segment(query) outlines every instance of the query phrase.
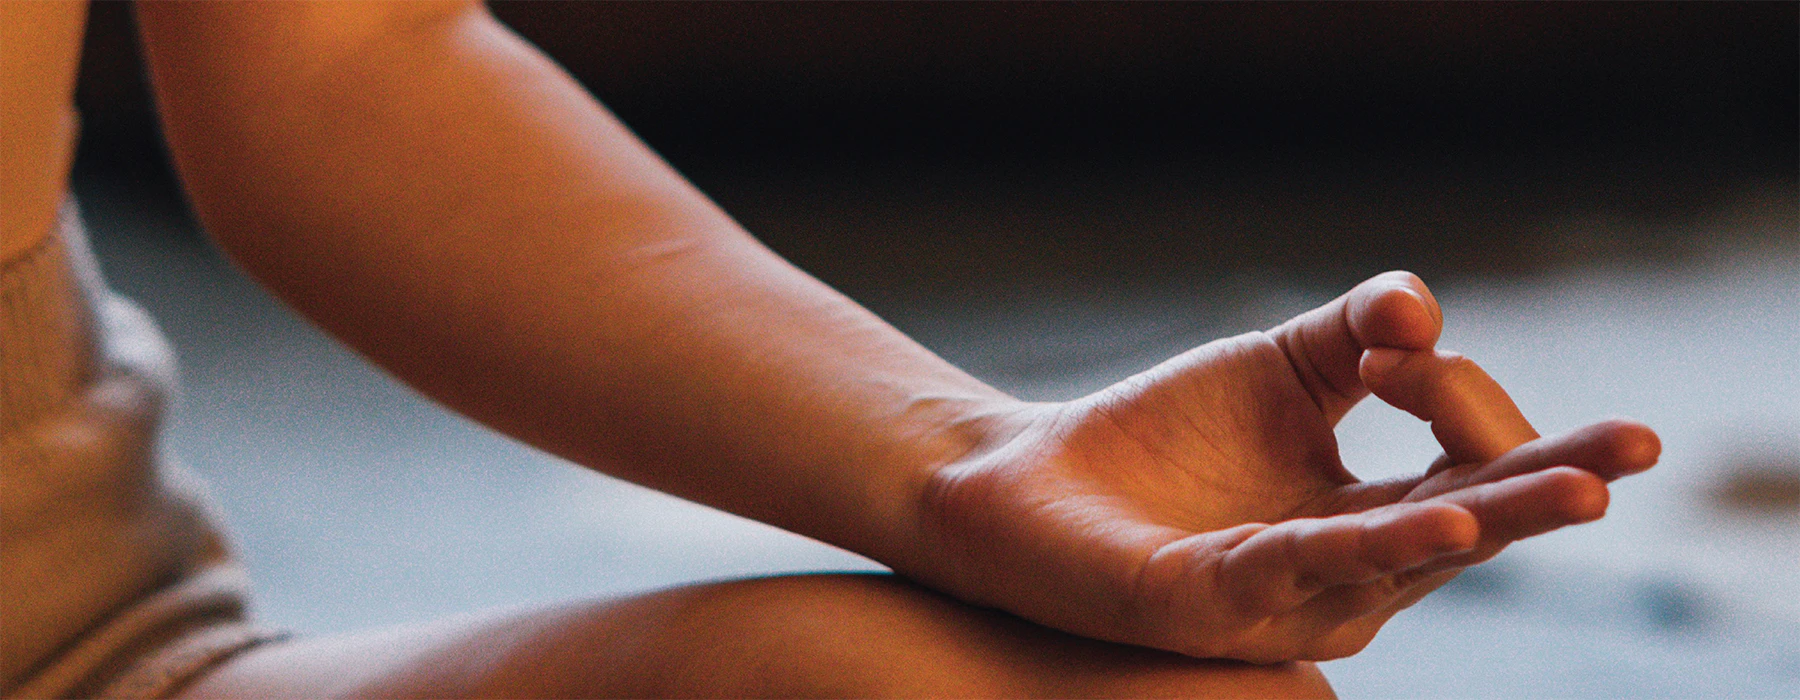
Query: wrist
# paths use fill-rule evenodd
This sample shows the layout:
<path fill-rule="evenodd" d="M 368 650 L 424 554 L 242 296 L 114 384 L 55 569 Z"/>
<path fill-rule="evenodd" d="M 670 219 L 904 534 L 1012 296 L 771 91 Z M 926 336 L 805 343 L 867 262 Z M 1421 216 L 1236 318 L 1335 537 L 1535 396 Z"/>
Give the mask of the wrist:
<path fill-rule="evenodd" d="M 879 552 L 869 554 L 897 572 L 932 583 L 940 577 L 935 573 L 955 557 L 936 522 L 939 499 L 945 483 L 954 480 L 953 475 L 980 464 L 1027 432 L 1050 407 L 1046 404 L 1027 402 L 996 391 L 993 396 L 935 397 L 913 401 L 908 413 L 918 420 L 907 423 L 923 427 L 909 443 L 909 454 L 894 472 L 898 478 L 894 492 L 887 500 L 888 524 Z"/>

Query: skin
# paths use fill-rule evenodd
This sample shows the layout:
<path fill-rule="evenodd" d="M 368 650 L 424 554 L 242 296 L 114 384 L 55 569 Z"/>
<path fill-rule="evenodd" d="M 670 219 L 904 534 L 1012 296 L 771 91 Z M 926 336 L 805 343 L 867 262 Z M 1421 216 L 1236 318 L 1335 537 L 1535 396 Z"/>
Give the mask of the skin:
<path fill-rule="evenodd" d="M 85 2 L 0 3 L 0 64 L 8 67 L 4 77 L 5 98 L 0 104 L 0 170 L 0 261 L 12 261 L 35 245 L 51 230 L 65 187 L 74 148 L 77 121 L 72 103 L 86 9 Z"/>
<path fill-rule="evenodd" d="M 1469 565 L 1490 558 L 1512 541 L 1603 516 L 1609 480 L 1650 467 L 1660 450 L 1654 433 L 1634 422 L 1612 421 L 1541 439 L 1494 381 L 1460 355 L 1431 350 L 1442 317 L 1426 289 L 1409 273 L 1389 273 L 1273 330 L 1215 341 L 1081 400 L 1019 409 L 994 419 L 1008 424 L 1006 437 L 933 474 L 928 523 L 946 577 L 927 580 L 945 590 L 1087 636 L 1152 646 L 1191 655 L 1262 661 L 1337 659 L 1363 649 L 1385 621 Z M 1342 467 L 1331 427 L 1372 387 L 1377 395 L 1431 423 L 1447 453 L 1428 473 L 1387 482 L 1362 483 Z M 1065 576 L 1043 576 L 1046 566 L 1064 566 Z"/>
<path fill-rule="evenodd" d="M 822 575 L 738 581 L 692 586 L 621 600 L 597 601 L 336 638 L 307 639 L 260 649 L 238 658 L 186 690 L 185 697 L 311 698 L 316 697 L 1255 697 L 1333 697 L 1323 677 L 1309 664 L 1253 666 L 1104 643 L 1051 631 L 1000 613 L 975 609 L 892 576 Z"/>
<path fill-rule="evenodd" d="M 451 408 L 570 461 L 861 552 L 951 599 L 894 578 L 814 577 L 732 582 L 365 637 L 275 644 L 236 658 L 188 690 L 198 696 L 255 695 L 1318 695 L 1330 692 L 1305 660 L 1337 658 L 1360 650 L 1391 615 L 1512 541 L 1601 516 L 1610 479 L 1650 467 L 1659 448 L 1647 427 L 1617 420 L 1541 439 L 1497 384 L 1466 358 L 1434 349 L 1443 315 L 1426 286 L 1410 273 L 1386 273 L 1275 329 L 1212 342 L 1093 395 L 1059 403 L 1024 403 L 977 381 L 766 249 L 656 156 L 560 70 L 474 5 L 458 3 L 192 3 L 144 3 L 138 14 L 172 153 L 205 228 L 235 260 L 299 311 L 388 371 Z M 1447 456 L 1415 478 L 1363 484 L 1338 459 L 1332 426 L 1369 392 L 1430 422 Z"/>

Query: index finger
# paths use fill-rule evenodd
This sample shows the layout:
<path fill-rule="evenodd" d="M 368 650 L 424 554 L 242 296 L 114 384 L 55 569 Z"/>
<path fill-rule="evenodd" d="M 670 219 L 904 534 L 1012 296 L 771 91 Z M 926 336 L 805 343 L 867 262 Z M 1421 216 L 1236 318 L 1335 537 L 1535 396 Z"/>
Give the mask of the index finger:
<path fill-rule="evenodd" d="M 1410 351 L 1387 348 L 1372 348 L 1364 353 L 1358 370 L 1365 385 L 1380 399 L 1431 424 L 1431 429 L 1445 452 L 1448 464 L 1489 462 L 1510 450 L 1540 437 L 1503 388 L 1473 361 L 1457 353 L 1441 351 Z"/>

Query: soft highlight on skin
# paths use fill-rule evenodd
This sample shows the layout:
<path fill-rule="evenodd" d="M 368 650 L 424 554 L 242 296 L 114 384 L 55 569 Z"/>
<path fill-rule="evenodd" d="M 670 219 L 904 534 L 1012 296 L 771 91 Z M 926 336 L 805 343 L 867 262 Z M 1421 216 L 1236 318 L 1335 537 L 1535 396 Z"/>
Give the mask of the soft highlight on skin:
<path fill-rule="evenodd" d="M 636 596 L 474 617 L 421 627 L 265 645 L 221 664 L 184 691 L 189 697 L 790 695 L 1319 696 L 1330 694 L 1311 662 L 1362 650 L 1392 615 L 1516 540 L 1601 517 L 1610 480 L 1648 468 L 1658 456 L 1654 432 L 1618 419 L 1541 438 L 1498 384 L 1470 360 L 1435 348 L 1446 320 L 1430 290 L 1412 273 L 1386 272 L 1275 328 L 1210 342 L 1084 398 L 1026 403 L 973 378 L 770 251 L 653 152 L 557 66 L 473 3 L 194 2 L 141 4 L 138 16 L 170 148 L 195 210 L 218 246 L 289 305 L 388 372 L 453 410 L 536 447 L 593 469 L 846 548 L 892 566 L 898 577 L 805 576 L 705 584 Z M 1366 484 L 1343 468 L 1333 430 L 1370 393 L 1430 422 L 1447 456 L 1412 477 Z"/>

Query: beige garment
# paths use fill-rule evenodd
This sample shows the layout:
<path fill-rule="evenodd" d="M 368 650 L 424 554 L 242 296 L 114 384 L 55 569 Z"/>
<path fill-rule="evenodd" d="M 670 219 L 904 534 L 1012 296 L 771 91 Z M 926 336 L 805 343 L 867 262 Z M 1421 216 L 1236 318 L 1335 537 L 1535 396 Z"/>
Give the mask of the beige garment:
<path fill-rule="evenodd" d="M 205 668 L 269 636 L 245 625 L 245 578 L 231 560 L 195 479 L 161 460 L 155 441 L 162 411 L 174 385 L 172 355 L 151 321 L 135 306 L 105 289 L 93 264 L 72 203 L 61 212 L 61 235 L 50 236 L 0 267 L 0 593 L 0 695 L 7 697 L 152 697 L 172 692 Z"/>

